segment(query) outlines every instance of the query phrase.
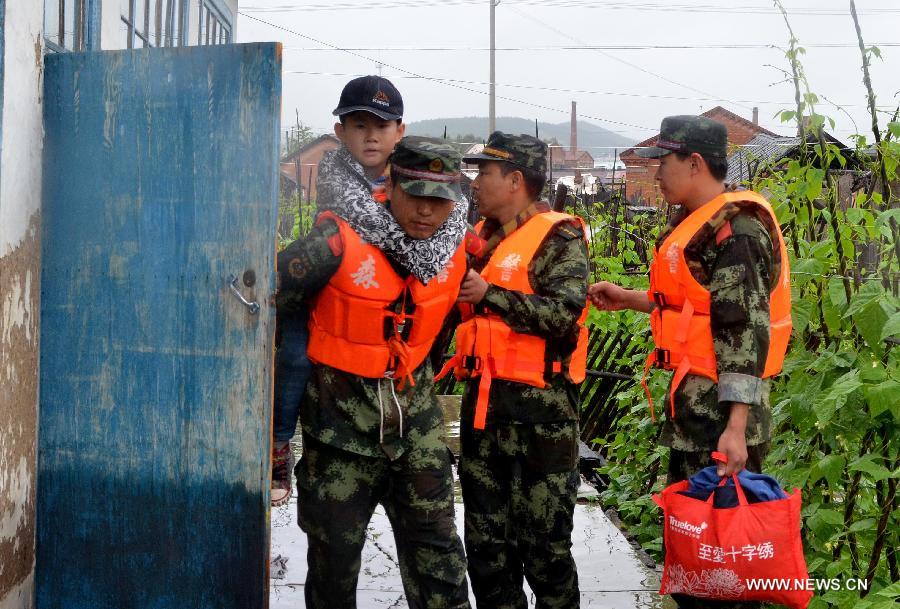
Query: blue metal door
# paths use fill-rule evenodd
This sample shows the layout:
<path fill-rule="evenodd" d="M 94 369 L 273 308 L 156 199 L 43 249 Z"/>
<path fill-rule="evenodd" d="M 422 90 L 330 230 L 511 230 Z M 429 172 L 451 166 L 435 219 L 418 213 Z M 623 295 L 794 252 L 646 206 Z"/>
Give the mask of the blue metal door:
<path fill-rule="evenodd" d="M 253 609 L 267 606 L 267 577 L 271 369 L 273 329 L 274 243 L 277 204 L 281 54 L 275 43 L 208 47 L 47 55 L 45 69 L 45 133 L 36 594 L 39 609 Z"/>

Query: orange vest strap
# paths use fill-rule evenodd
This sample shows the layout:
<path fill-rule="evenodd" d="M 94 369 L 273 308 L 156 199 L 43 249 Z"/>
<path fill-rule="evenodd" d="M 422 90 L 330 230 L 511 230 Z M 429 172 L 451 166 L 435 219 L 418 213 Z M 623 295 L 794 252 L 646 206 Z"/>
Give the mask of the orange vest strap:
<path fill-rule="evenodd" d="M 442 379 L 448 374 L 457 366 L 461 364 L 462 356 L 457 353 L 447 361 L 439 372 L 434 378 L 434 382 L 440 381 Z"/>
<path fill-rule="evenodd" d="M 673 420 L 675 416 L 674 405 L 674 394 L 676 390 L 681 384 L 686 376 L 689 374 L 693 364 L 705 367 L 711 369 L 715 369 L 716 365 L 716 358 L 704 358 L 683 354 L 680 359 L 671 383 L 669 397 L 670 412 Z M 660 362 L 660 349 L 654 349 L 649 353 L 645 363 L 641 384 L 647 397 L 651 413 L 651 418 L 655 423 L 656 419 L 654 407 L 651 393 L 647 381 L 650 368 L 657 364 L 663 364 L 668 362 L 667 361 Z"/>
<path fill-rule="evenodd" d="M 675 411 L 674 398 L 675 392 L 689 373 L 692 365 L 689 357 L 686 354 L 681 360 L 675 371 L 670 387 L 669 396 L 670 413 L 673 421 L 675 417 Z"/>
<path fill-rule="evenodd" d="M 690 324 L 695 309 L 691 300 L 686 298 L 681 311 L 678 322 L 675 335 L 675 340 L 679 343 L 683 344 L 687 342 Z"/>
<path fill-rule="evenodd" d="M 485 429 L 490 390 L 493 376 L 496 372 L 495 362 L 492 356 L 488 355 L 479 383 L 474 420 L 474 428 L 481 430 Z"/>

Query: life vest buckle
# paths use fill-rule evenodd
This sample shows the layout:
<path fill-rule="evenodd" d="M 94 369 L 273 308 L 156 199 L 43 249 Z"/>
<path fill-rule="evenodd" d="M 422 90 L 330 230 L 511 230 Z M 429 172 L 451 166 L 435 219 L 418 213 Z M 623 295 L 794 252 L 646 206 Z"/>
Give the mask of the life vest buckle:
<path fill-rule="evenodd" d="M 656 305 L 660 308 L 664 308 L 668 306 L 667 300 L 665 294 L 657 291 L 653 293 L 653 300 Z"/>
<path fill-rule="evenodd" d="M 470 372 L 474 372 L 482 370 L 482 358 L 479 356 L 472 356 L 464 355 L 461 359 L 461 366 Z"/>
<path fill-rule="evenodd" d="M 655 348 L 655 363 L 656 367 L 661 367 L 665 365 L 669 365 L 671 362 L 671 354 L 670 350 L 662 348 Z"/>

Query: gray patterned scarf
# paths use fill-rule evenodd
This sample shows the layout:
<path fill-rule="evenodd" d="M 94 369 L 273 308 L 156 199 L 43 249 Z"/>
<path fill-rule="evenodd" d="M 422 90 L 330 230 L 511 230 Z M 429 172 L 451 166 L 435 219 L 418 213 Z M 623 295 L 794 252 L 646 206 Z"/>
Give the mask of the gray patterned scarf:
<path fill-rule="evenodd" d="M 317 180 L 317 206 L 319 211 L 329 211 L 345 219 L 363 240 L 379 248 L 423 283 L 427 283 L 444 268 L 462 241 L 466 228 L 465 216 L 469 204 L 464 197 L 455 206 L 446 222 L 428 239 L 417 240 L 407 236 L 386 207 L 374 200 L 370 183 L 366 177 L 362 165 L 353 158 L 345 147 L 341 146 L 336 150 L 327 152 L 320 161 Z"/>

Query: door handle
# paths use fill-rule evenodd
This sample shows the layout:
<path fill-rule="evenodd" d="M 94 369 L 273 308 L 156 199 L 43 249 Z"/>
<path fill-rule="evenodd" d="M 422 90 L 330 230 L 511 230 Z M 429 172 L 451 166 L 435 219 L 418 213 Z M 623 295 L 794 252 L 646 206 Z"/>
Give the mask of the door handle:
<path fill-rule="evenodd" d="M 254 315 L 258 314 L 260 307 L 258 303 L 249 301 L 241 294 L 237 287 L 238 278 L 232 274 L 229 278 L 229 287 L 234 296 L 244 305 L 246 306 L 250 314 Z"/>

